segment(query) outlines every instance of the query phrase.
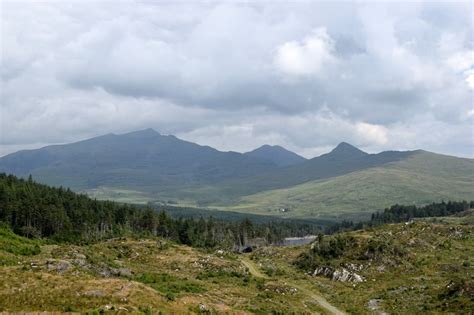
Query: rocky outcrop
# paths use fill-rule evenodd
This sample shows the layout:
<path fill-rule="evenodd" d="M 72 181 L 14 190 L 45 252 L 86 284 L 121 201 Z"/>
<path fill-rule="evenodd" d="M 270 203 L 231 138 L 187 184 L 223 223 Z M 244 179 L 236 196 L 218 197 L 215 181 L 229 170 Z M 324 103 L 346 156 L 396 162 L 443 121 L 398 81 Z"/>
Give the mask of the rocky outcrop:
<path fill-rule="evenodd" d="M 46 264 L 48 271 L 55 271 L 59 273 L 63 273 L 70 269 L 71 268 L 71 264 L 70 262 L 65 260 L 61 260 L 49 259 Z"/>
<path fill-rule="evenodd" d="M 335 268 L 327 266 L 321 266 L 317 268 L 316 268 L 313 274 L 315 276 L 319 275 L 320 276 L 324 276 L 330 278 L 335 281 L 348 282 L 363 282 L 364 278 L 360 275 L 347 269 L 342 267 L 338 268 Z"/>

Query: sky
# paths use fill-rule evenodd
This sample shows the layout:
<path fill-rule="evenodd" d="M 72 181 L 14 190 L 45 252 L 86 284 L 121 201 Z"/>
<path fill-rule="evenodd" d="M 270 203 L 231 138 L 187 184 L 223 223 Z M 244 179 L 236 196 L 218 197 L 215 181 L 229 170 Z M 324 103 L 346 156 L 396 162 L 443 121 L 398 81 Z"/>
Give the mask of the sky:
<path fill-rule="evenodd" d="M 328 151 L 344 140 L 367 151 L 422 149 L 457 156 L 474 157 L 474 2 L 407 2 L 375 1 L 369 2 L 235 1 L 5 1 L 1 2 L 0 109 L 0 156 L 19 150 L 76 141 L 108 133 L 120 133 L 149 128 L 221 150 L 245 152 L 264 144 L 280 145 L 307 157 L 313 157 Z"/>

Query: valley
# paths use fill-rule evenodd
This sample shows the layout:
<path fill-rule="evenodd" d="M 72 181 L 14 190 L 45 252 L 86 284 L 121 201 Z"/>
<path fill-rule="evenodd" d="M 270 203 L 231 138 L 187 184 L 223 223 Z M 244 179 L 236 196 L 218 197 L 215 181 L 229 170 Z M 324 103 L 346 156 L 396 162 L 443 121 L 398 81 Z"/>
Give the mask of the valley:
<path fill-rule="evenodd" d="M 395 205 L 371 216 L 370 220 L 354 223 L 343 221 L 337 224 L 321 221 L 283 219 L 278 217 L 251 215 L 235 212 L 161 206 L 161 209 L 92 199 L 63 188 L 54 188 L 10 175 L 0 174 L 0 310 L 4 312 L 59 312 L 97 314 L 105 313 L 168 314 L 180 313 L 197 314 L 256 314 L 279 313 L 324 314 L 371 314 L 376 313 L 407 314 L 468 313 L 474 306 L 474 250 L 473 201 L 432 203 L 423 207 Z M 315 235 L 302 245 L 280 246 L 286 238 Z"/>
<path fill-rule="evenodd" d="M 310 159 L 306 159 L 278 146 L 264 146 L 248 153 L 224 152 L 161 134 L 151 129 L 121 135 L 110 134 L 75 143 L 16 153 L 0 158 L 0 171 L 26 177 L 31 174 L 35 180 L 51 185 L 67 187 L 101 200 L 112 200 L 126 203 L 179 206 L 294 218 L 338 221 L 342 218 L 357 220 L 367 219 L 372 213 L 396 203 L 420 205 L 445 200 L 474 200 L 474 160 L 437 154 L 421 150 L 409 151 L 387 151 L 376 154 L 369 154 L 343 141 L 329 153 Z"/>
<path fill-rule="evenodd" d="M 192 315 L 309 315 L 474 315 L 474 0 L 438 1 L 266 1 L 158 1 L 126 0 L 114 1 L 0 0 L 0 315 Z"/>

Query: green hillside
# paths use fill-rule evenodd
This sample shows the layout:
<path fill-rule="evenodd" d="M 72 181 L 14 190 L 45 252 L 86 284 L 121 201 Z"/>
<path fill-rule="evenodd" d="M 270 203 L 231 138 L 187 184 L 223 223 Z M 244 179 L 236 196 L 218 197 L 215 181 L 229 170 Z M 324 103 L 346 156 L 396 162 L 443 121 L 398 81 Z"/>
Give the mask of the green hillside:
<path fill-rule="evenodd" d="M 271 190 L 247 196 L 241 198 L 237 204 L 218 207 L 221 209 L 248 212 L 259 214 L 280 215 L 287 217 L 316 217 L 334 219 L 361 219 L 367 216 L 375 210 L 384 208 L 396 203 L 411 204 L 419 205 L 431 202 L 451 199 L 460 200 L 470 200 L 474 198 L 474 160 L 464 159 L 435 154 L 424 151 L 420 151 L 406 159 L 381 166 L 326 179 L 314 181 L 284 189 Z"/>

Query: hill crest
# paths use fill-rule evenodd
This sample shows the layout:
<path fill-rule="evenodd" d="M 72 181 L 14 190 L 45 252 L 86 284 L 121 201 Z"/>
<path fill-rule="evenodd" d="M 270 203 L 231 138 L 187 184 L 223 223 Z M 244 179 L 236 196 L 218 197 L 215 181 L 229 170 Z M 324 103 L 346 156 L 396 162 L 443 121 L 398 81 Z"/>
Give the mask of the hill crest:
<path fill-rule="evenodd" d="M 279 166 L 287 166 L 297 164 L 306 161 L 306 158 L 301 156 L 278 145 L 269 145 L 265 144 L 251 151 L 245 153 L 243 154 L 249 156 L 263 160 L 272 162 Z"/>

